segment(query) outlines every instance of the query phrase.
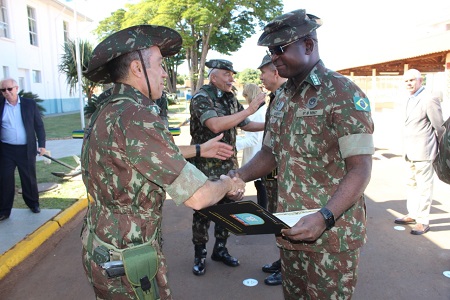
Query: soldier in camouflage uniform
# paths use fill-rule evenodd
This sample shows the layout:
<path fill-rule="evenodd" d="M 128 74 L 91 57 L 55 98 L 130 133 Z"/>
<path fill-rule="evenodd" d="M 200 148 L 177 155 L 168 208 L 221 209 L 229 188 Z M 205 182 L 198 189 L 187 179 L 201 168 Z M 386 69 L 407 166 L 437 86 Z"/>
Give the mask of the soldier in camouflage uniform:
<path fill-rule="evenodd" d="M 138 25 L 120 31 L 108 37 L 95 48 L 85 76 L 92 81 L 102 83 L 115 82 L 111 92 L 93 114 L 83 142 L 82 153 L 82 173 L 89 197 L 92 201 L 89 205 L 82 234 L 83 249 L 82 254 L 84 269 L 93 286 L 97 299 L 173 299 L 167 281 L 167 266 L 162 250 L 160 233 L 163 202 L 168 192 L 177 205 L 183 204 L 194 209 L 198 209 L 217 203 L 226 195 L 241 196 L 243 185 L 242 180 L 235 181 L 224 175 L 216 182 L 208 181 L 206 176 L 183 158 L 170 133 L 157 113 L 154 101 L 161 97 L 164 79 L 168 76 L 161 66 L 163 57 L 173 55 L 179 51 L 182 43 L 181 36 L 175 31 L 166 27 L 149 25 Z M 125 264 L 125 274 L 109 277 L 101 264 L 110 262 L 121 263 Z M 133 263 L 128 265 L 128 259 Z"/>
<path fill-rule="evenodd" d="M 356 284 L 360 247 L 366 242 L 366 217 L 364 191 L 370 179 L 374 148 L 372 135 L 374 127 L 370 112 L 370 104 L 364 93 L 349 79 L 326 68 L 320 59 L 316 29 L 322 24 L 321 20 L 302 9 L 281 15 L 266 25 L 257 45 L 269 47 L 273 63 L 282 77 L 288 78 L 286 85 L 271 109 L 268 129 L 262 150 L 251 161 L 236 172 L 245 182 L 259 177 L 278 166 L 278 212 L 316 209 L 320 211 L 304 217 L 292 228 L 282 230 L 282 234 L 276 238 L 280 250 L 284 299 L 351 299 Z"/>
<path fill-rule="evenodd" d="M 265 95 L 261 92 L 245 110 L 232 92 L 234 71 L 232 63 L 226 60 L 213 59 L 205 63 L 210 70 L 209 77 L 210 83 L 201 87 L 191 100 L 190 109 L 191 116 L 190 125 L 190 131 L 192 138 L 191 144 L 202 143 L 216 136 L 220 133 L 224 134 L 222 141 L 234 147 L 234 153 L 232 157 L 223 161 L 196 157 L 189 160 L 212 180 L 217 179 L 220 174 L 224 174 L 238 167 L 237 154 L 235 147 L 237 126 L 247 131 L 262 131 L 264 126 L 263 122 L 251 122 L 246 118 L 254 113 L 265 100 Z M 193 271 L 194 275 L 203 275 L 205 271 L 206 245 L 208 238 L 208 229 L 211 221 L 194 211 L 193 220 L 193 240 L 195 251 L 195 255 Z M 239 265 L 239 260 L 231 256 L 225 246 L 229 235 L 228 231 L 215 223 L 215 234 L 216 240 L 211 258 L 216 261 L 221 261 L 227 265 L 235 267 Z M 225 197 L 220 203 L 230 201 Z"/>
<path fill-rule="evenodd" d="M 270 91 L 269 98 L 270 100 L 265 119 L 266 120 L 265 127 L 264 136 L 266 135 L 268 123 L 270 116 L 270 112 L 273 106 L 274 100 L 279 96 L 285 85 L 286 79 L 280 76 L 276 68 L 273 64 L 270 55 L 265 55 L 258 69 L 261 71 L 260 79 L 266 89 Z M 277 169 L 275 169 L 267 175 L 263 177 L 263 182 L 266 188 L 268 200 L 268 210 L 274 214 L 277 210 L 277 181 L 276 175 L 277 173 Z M 280 259 L 270 264 L 267 264 L 262 267 L 263 272 L 270 273 L 272 274 L 264 279 L 265 284 L 273 286 L 282 284 L 281 273 L 281 261 Z"/>

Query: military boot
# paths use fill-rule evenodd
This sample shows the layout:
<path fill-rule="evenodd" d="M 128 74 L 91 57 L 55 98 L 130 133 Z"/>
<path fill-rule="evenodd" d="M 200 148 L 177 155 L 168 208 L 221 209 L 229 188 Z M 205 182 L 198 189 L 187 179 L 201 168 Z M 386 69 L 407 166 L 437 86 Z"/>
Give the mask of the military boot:
<path fill-rule="evenodd" d="M 204 275 L 205 271 L 205 262 L 207 253 L 206 246 L 205 244 L 201 244 L 199 245 L 195 245 L 195 256 L 194 260 L 193 273 L 198 276 L 203 275 Z"/>
<path fill-rule="evenodd" d="M 228 252 L 227 248 L 225 247 L 226 241 L 225 239 L 216 239 L 213 252 L 211 259 L 215 261 L 221 261 L 225 264 L 229 266 L 235 267 L 240 265 L 238 264 L 240 264 L 237 258 L 232 257 Z"/>

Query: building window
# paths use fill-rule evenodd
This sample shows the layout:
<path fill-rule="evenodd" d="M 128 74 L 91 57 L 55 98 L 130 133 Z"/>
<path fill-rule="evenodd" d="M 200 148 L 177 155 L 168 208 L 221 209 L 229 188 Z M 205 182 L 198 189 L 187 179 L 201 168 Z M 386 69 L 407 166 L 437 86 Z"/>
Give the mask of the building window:
<path fill-rule="evenodd" d="M 4 0 L 0 0 L 0 37 L 4 37 L 9 38 L 9 33 L 8 20 L 6 4 Z"/>
<path fill-rule="evenodd" d="M 68 42 L 70 38 L 69 35 L 69 23 L 67 21 L 63 21 L 63 26 L 64 38 L 64 42 Z"/>
<path fill-rule="evenodd" d="M 30 40 L 30 44 L 33 45 L 38 46 L 37 28 L 36 17 L 35 9 L 31 7 L 27 6 L 28 20 L 29 34 Z"/>
<path fill-rule="evenodd" d="M 3 78 L 9 78 L 10 74 L 9 73 L 9 67 L 7 66 L 3 66 Z"/>
<path fill-rule="evenodd" d="M 39 83 L 43 82 L 41 80 L 41 71 L 35 70 L 32 71 L 33 82 L 35 83 Z"/>

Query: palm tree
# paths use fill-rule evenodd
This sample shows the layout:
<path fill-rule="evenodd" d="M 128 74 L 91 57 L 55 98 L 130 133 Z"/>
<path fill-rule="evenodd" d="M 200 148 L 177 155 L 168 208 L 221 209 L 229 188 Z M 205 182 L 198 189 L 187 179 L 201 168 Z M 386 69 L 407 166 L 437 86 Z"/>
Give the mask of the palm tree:
<path fill-rule="evenodd" d="M 76 45 L 74 41 L 68 40 L 64 45 L 64 53 L 62 56 L 61 63 L 59 66 L 59 72 L 66 74 L 66 81 L 70 88 L 70 94 L 73 94 L 78 84 L 78 79 L 76 53 Z M 80 57 L 81 67 L 82 71 L 85 71 L 92 56 L 93 46 L 87 41 L 80 41 L 78 45 L 80 49 Z M 93 94 L 95 89 L 99 84 L 89 80 L 83 76 L 81 85 L 84 95 L 90 100 Z"/>

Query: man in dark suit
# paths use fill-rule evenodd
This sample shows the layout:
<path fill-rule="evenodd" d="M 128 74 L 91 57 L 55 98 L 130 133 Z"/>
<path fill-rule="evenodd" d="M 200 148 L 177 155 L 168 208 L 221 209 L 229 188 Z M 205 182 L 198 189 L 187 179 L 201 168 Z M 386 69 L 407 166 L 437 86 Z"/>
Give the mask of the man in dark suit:
<path fill-rule="evenodd" d="M 45 131 L 43 122 L 38 108 L 35 101 L 31 99 L 20 98 L 18 95 L 18 84 L 14 79 L 8 78 L 0 81 L 0 89 L 2 94 L 5 99 L 0 102 L 1 123 L 0 130 L 0 222 L 8 218 L 13 206 L 15 191 L 15 182 L 14 173 L 17 166 L 21 182 L 23 199 L 33 213 L 40 213 L 38 190 L 36 176 L 36 159 L 37 149 L 42 156 L 45 152 Z M 38 147 L 36 144 L 36 137 L 38 142 Z"/>
<path fill-rule="evenodd" d="M 395 223 L 404 225 L 409 224 L 415 224 L 411 231 L 412 235 L 421 235 L 429 231 L 429 216 L 432 200 L 434 170 L 432 164 L 438 152 L 438 142 L 444 131 L 442 114 L 440 100 L 432 95 L 426 88 L 422 86 L 423 79 L 420 72 L 415 69 L 411 69 L 405 72 L 403 79 L 405 83 L 406 89 L 409 94 L 405 110 L 405 122 L 403 131 L 404 141 L 404 157 L 408 165 L 407 200 L 407 206 L 408 214 L 401 218 L 396 219 Z"/>

